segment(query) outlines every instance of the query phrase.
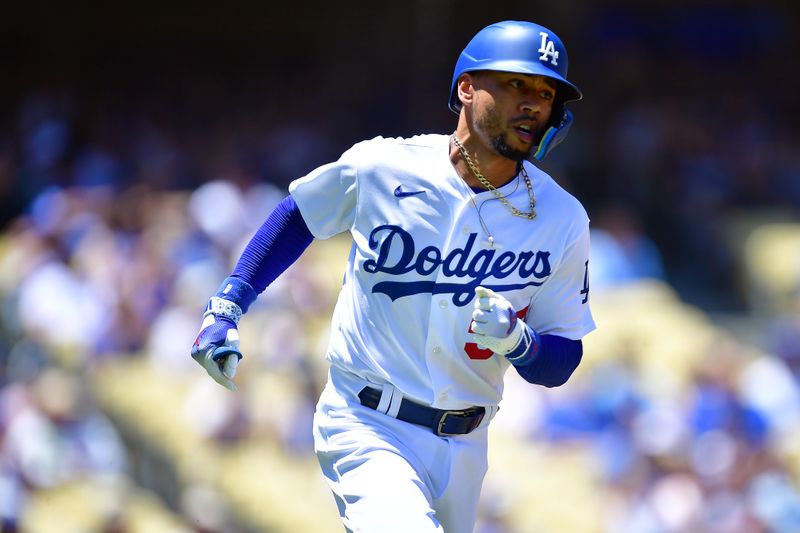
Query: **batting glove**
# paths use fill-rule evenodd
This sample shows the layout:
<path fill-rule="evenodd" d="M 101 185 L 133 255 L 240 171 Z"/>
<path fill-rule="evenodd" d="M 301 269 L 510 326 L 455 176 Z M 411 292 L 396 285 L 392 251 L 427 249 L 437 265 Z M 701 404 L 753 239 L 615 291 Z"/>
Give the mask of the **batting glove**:
<path fill-rule="evenodd" d="M 192 358 L 200 364 L 216 382 L 232 391 L 236 391 L 237 387 L 233 381 L 239 362 L 243 357 L 239 347 L 239 337 L 237 325 L 242 315 L 256 297 L 255 291 L 250 285 L 238 278 L 229 277 L 223 283 L 216 295 L 210 299 L 204 313 L 202 325 L 191 351 Z"/>
<path fill-rule="evenodd" d="M 480 286 L 475 288 L 476 298 L 474 305 L 471 327 L 477 345 L 483 349 L 487 348 L 500 355 L 504 356 L 513 364 L 517 365 L 524 364 L 533 359 L 538 351 L 539 343 L 538 334 L 523 321 L 519 320 L 513 307 L 503 296 L 489 289 Z"/>

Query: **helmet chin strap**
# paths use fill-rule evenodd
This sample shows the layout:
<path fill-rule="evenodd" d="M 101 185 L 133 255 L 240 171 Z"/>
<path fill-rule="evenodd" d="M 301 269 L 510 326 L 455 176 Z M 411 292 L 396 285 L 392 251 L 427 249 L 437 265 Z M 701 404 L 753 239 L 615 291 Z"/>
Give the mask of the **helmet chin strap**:
<path fill-rule="evenodd" d="M 555 126 L 551 126 L 544 132 L 537 148 L 531 154 L 532 159 L 538 161 L 542 161 L 553 148 L 563 141 L 566 136 L 573 121 L 573 114 L 565 108 L 563 114 L 561 121 Z"/>

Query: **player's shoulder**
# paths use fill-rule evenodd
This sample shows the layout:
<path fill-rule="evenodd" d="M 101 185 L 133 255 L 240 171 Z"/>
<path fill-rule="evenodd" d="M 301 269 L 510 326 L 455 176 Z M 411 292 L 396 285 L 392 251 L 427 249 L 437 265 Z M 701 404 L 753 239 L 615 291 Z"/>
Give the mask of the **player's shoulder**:
<path fill-rule="evenodd" d="M 550 211 L 571 219 L 582 224 L 588 225 L 589 219 L 587 212 L 580 200 L 562 186 L 549 174 L 532 163 L 525 161 L 525 167 L 534 183 L 534 189 L 539 200 L 539 209 L 546 208 Z"/>
<path fill-rule="evenodd" d="M 361 141 L 355 144 L 345 153 L 345 157 L 362 161 L 385 157 L 394 154 L 401 154 L 433 152 L 442 147 L 446 142 L 447 136 L 440 134 L 420 134 L 410 137 L 389 137 L 377 136 L 370 139 Z"/>

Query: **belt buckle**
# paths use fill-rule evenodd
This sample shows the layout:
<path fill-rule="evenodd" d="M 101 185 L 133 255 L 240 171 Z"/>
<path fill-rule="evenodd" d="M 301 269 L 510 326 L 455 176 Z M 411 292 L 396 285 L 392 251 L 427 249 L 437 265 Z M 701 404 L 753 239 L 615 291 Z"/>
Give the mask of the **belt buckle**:
<path fill-rule="evenodd" d="M 444 411 L 437 425 L 435 433 L 438 436 L 442 436 L 446 437 L 459 435 L 459 433 L 447 433 L 443 431 L 444 424 L 448 416 L 462 416 L 466 414 L 466 411 L 461 410 L 459 411 Z"/>
<path fill-rule="evenodd" d="M 484 409 L 482 413 L 474 408 L 466 410 L 462 410 L 444 411 L 437 425 L 435 433 L 438 436 L 455 436 L 470 433 L 476 429 L 481 423 L 486 413 Z M 464 433 L 447 433 L 443 431 L 444 424 L 448 416 L 467 416 L 474 412 L 474 420 L 469 425 Z"/>

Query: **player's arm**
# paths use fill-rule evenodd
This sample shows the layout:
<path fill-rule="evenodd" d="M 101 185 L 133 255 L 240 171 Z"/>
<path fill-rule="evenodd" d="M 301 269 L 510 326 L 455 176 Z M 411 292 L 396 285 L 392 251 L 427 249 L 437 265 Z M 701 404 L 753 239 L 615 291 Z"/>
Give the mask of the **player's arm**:
<path fill-rule="evenodd" d="M 538 346 L 529 357 L 523 357 L 516 361 L 511 361 L 513 366 L 521 377 L 530 383 L 542 385 L 548 387 L 557 387 L 566 383 L 580 363 L 583 355 L 583 348 L 582 341 L 569 339 L 560 336 L 547 334 L 538 336 Z"/>
<path fill-rule="evenodd" d="M 261 292 L 292 264 L 296 261 L 313 240 L 313 236 L 305 222 L 293 198 L 289 195 L 275 208 L 249 242 L 239 259 L 231 275 L 224 280 L 217 292 L 208 302 L 200 330 L 191 351 L 191 355 L 209 374 L 216 381 L 230 390 L 236 390 L 233 378 L 242 355 L 239 349 L 238 321 Z"/>
<path fill-rule="evenodd" d="M 525 380 L 550 387 L 561 385 L 567 381 L 581 361 L 583 352 L 582 341 L 578 340 L 595 328 L 589 305 L 589 282 L 588 257 L 590 246 L 589 220 L 583 208 L 576 203 L 570 242 L 565 248 L 560 266 L 547 282 L 529 311 L 528 321 L 536 324 L 537 331 L 523 320 L 518 320 L 514 309 L 504 297 L 482 288 L 477 288 L 472 328 L 477 342 L 506 357 Z M 539 331 L 559 333 L 539 335 Z"/>
<path fill-rule="evenodd" d="M 480 348 L 488 348 L 498 354 L 506 357 L 523 379 L 531 383 L 551 387 L 563 385 L 569 378 L 580 363 L 583 351 L 581 342 L 554 335 L 540 335 L 523 320 L 519 319 L 511 303 L 501 295 L 482 287 L 477 287 L 471 327 Z"/>

